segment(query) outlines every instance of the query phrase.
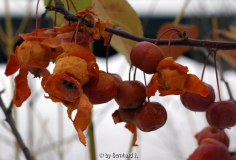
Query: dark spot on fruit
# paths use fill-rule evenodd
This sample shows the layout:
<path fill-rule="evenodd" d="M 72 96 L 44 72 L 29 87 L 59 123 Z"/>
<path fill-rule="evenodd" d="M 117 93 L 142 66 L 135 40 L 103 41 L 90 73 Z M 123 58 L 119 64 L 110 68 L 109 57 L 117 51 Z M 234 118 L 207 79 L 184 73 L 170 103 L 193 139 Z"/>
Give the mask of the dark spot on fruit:
<path fill-rule="evenodd" d="M 67 88 L 68 89 L 73 89 L 77 90 L 77 88 L 74 83 L 66 81 L 65 79 L 63 82 L 63 86 L 64 84 Z"/>

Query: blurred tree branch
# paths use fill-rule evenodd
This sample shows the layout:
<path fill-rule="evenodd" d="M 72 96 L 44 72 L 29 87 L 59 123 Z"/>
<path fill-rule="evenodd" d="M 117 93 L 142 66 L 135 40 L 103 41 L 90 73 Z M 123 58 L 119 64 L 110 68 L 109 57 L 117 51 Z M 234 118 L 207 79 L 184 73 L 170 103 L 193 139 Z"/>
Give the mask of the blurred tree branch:
<path fill-rule="evenodd" d="M 5 90 L 1 91 L 0 92 L 0 106 L 2 109 L 6 117 L 6 120 L 9 124 L 15 137 L 16 138 L 18 143 L 24 154 L 27 160 L 32 160 L 30 153 L 28 149 L 25 145 L 17 129 L 16 128 L 15 123 L 12 117 L 11 112 L 9 112 L 9 111 L 5 106 L 2 100 L 1 95 L 4 91 Z"/>

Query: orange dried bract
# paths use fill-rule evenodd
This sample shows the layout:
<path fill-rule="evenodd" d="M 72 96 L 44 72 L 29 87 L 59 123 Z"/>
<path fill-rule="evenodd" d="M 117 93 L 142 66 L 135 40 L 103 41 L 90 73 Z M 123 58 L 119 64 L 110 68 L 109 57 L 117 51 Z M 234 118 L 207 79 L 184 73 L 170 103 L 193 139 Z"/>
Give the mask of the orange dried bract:
<path fill-rule="evenodd" d="M 51 61 L 55 61 L 59 55 L 60 55 L 65 51 L 60 47 L 56 47 L 58 48 L 51 48 L 52 51 L 50 59 Z"/>
<path fill-rule="evenodd" d="M 20 36 L 26 41 L 42 41 L 46 39 L 54 37 L 58 34 L 63 33 L 61 32 L 53 29 L 45 28 L 41 28 L 43 29 L 38 29 L 37 32 L 37 37 L 36 34 L 36 30 L 35 30 L 30 33 L 24 33 L 18 35 Z"/>
<path fill-rule="evenodd" d="M 55 67 L 53 71 L 53 74 L 62 73 L 66 73 L 76 79 L 81 85 L 82 86 L 87 82 L 89 81 L 90 77 L 88 70 L 88 66 L 86 61 L 78 57 L 72 56 L 68 56 L 70 57 L 64 57 L 57 60 Z"/>
<path fill-rule="evenodd" d="M 14 54 L 10 54 L 10 56 L 7 63 L 5 73 L 6 76 L 9 76 L 13 74 L 19 69 L 19 65 L 17 59 L 16 60 L 16 55 Z"/>
<path fill-rule="evenodd" d="M 198 27 L 195 25 L 180 25 L 182 24 L 176 25 L 172 23 L 168 22 L 168 23 L 163 24 L 158 31 L 157 36 L 157 38 L 165 31 L 172 28 L 176 29 L 183 33 L 185 30 L 186 34 L 186 37 L 194 39 L 198 38 Z M 185 52 L 189 50 L 190 50 L 191 47 L 187 46 L 170 46 L 170 56 L 173 57 L 174 61 L 176 59 L 180 56 Z M 159 46 L 161 50 L 162 50 L 166 57 L 168 53 L 168 46 Z M 162 37 L 162 39 L 169 39 L 170 37 L 174 32 L 168 31 L 170 32 L 165 33 Z M 172 39 L 180 39 L 176 34 Z"/>
<path fill-rule="evenodd" d="M 46 82 L 44 87 L 43 87 L 45 91 L 46 92 L 50 95 L 54 96 L 62 100 L 65 100 L 71 102 L 76 102 L 76 101 L 81 95 L 83 91 L 82 90 L 81 85 L 78 83 L 79 82 L 65 73 L 60 74 L 59 72 L 58 74 L 51 75 Z"/>
<path fill-rule="evenodd" d="M 47 99 L 51 99 L 54 103 L 62 102 L 63 101 L 55 96 L 53 96 L 49 94 L 49 96 L 43 96 Z"/>
<path fill-rule="evenodd" d="M 62 101 L 62 102 L 67 108 L 67 113 L 69 118 L 73 121 L 71 116 L 73 111 L 77 109 L 76 103 L 78 102 L 75 103 L 66 101 Z M 76 100 L 78 101 L 81 99 Z"/>
<path fill-rule="evenodd" d="M 132 146 L 139 146 L 136 144 L 137 138 L 137 128 L 135 124 L 131 123 L 126 123 L 125 128 L 127 128 L 132 134 L 133 132 L 133 137 Z"/>
<path fill-rule="evenodd" d="M 108 46 L 110 40 L 111 34 L 112 33 L 105 32 L 106 27 L 111 27 L 113 26 L 108 20 L 107 18 L 105 21 L 100 21 L 99 17 L 98 20 L 95 21 L 94 26 L 94 33 L 93 38 L 98 40 L 99 38 L 100 40 L 100 34 L 104 39 L 104 46 Z"/>
<path fill-rule="evenodd" d="M 59 34 L 55 37 L 46 39 L 41 42 L 41 44 L 48 47 L 55 48 L 60 47 L 62 43 L 71 43 L 72 38 L 74 34 L 74 32 L 71 32 L 67 33 Z M 89 35 L 86 33 L 82 32 L 78 32 L 78 33 L 79 34 L 75 35 L 73 41 L 74 42 L 76 36 L 77 36 L 77 45 L 78 44 L 85 43 L 83 42 L 89 43 L 93 41 L 93 38 Z"/>
<path fill-rule="evenodd" d="M 92 52 L 85 48 L 80 45 L 73 43 L 62 43 L 61 46 L 64 51 L 66 51 L 62 54 L 64 55 L 60 55 L 57 60 L 61 58 L 61 57 L 70 56 L 74 56 L 79 57 L 83 59 L 88 63 L 91 61 L 92 61 L 96 62 L 96 58 Z"/>
<path fill-rule="evenodd" d="M 150 82 L 149 83 L 147 88 L 146 86 L 146 96 L 150 98 L 152 96 L 154 96 L 159 87 L 158 77 L 158 73 L 155 73 L 152 77 Z"/>
<path fill-rule="evenodd" d="M 99 71 L 99 81 L 97 85 L 95 86 L 89 84 L 89 83 L 84 85 L 83 89 L 85 94 L 87 95 L 89 99 L 92 104 L 98 104 L 105 103 L 109 101 L 116 96 L 117 92 L 117 84 L 112 76 L 107 73 L 103 71 Z"/>
<path fill-rule="evenodd" d="M 95 3 L 92 3 L 92 4 L 88 6 L 84 9 L 76 13 L 76 15 L 84 15 L 88 13 L 93 14 L 91 15 L 98 16 L 99 14 L 99 12 L 97 11 L 93 11 L 89 9 L 95 5 Z M 93 17 L 92 16 L 88 14 L 86 17 L 87 18 L 92 19 L 93 21 Z"/>
<path fill-rule="evenodd" d="M 112 115 L 113 120 L 115 124 L 122 122 L 124 122 L 121 118 L 119 114 L 119 112 L 117 109 Z"/>
<path fill-rule="evenodd" d="M 187 92 L 195 93 L 205 97 L 207 96 L 209 91 L 208 90 L 204 83 L 196 76 L 191 74 L 187 74 L 188 70 L 188 68 L 179 64 L 174 62 L 172 57 L 168 57 L 164 59 L 158 64 L 157 70 L 156 68 L 157 73 L 154 74 L 150 82 L 146 88 L 146 93 L 148 97 L 155 95 L 156 90 L 158 90 L 160 94 L 160 96 L 173 95 L 178 95 Z"/>
<path fill-rule="evenodd" d="M 14 104 L 18 107 L 20 107 L 25 100 L 30 96 L 31 92 L 31 91 L 28 85 L 27 78 L 28 72 L 26 70 L 20 69 L 19 73 L 15 78 L 15 94 L 13 100 Z"/>
<path fill-rule="evenodd" d="M 77 108 L 77 113 L 75 118 L 73 122 L 74 125 L 78 133 L 79 138 L 82 144 L 86 146 L 86 142 L 85 137 L 83 133 L 83 132 L 87 127 L 90 121 L 91 111 L 91 110 L 93 107 L 93 106 L 90 102 L 88 98 L 85 94 L 82 94 L 82 95 L 79 100 L 78 100 L 76 104 Z"/>
<path fill-rule="evenodd" d="M 38 61 L 43 67 L 47 67 L 49 65 L 51 53 L 51 49 L 48 47 L 43 46 L 37 41 L 25 41 L 17 48 L 16 55 L 17 59 L 20 65 L 22 65 L 26 63 L 29 63 L 34 61 Z"/>

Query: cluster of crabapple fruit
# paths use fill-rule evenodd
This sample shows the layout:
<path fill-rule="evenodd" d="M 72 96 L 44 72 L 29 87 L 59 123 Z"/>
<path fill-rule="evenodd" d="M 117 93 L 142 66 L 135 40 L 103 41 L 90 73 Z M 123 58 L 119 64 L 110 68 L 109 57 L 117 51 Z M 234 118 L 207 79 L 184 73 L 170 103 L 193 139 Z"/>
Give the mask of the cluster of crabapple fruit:
<path fill-rule="evenodd" d="M 205 160 L 236 160 L 236 153 L 232 152 L 229 152 L 228 148 L 229 146 L 230 140 L 228 136 L 225 132 L 224 130 L 215 129 L 215 128 L 209 126 L 205 128 L 200 132 L 195 135 L 196 140 L 197 138 L 198 145 L 197 149 L 191 154 L 187 160 L 194 160 L 198 159 Z"/>
<path fill-rule="evenodd" d="M 145 100 L 147 96 L 146 97 L 146 92 L 145 85 L 139 81 L 136 80 L 130 81 L 124 81 L 120 82 L 117 88 L 117 94 L 115 100 L 119 106 L 118 112 L 120 117 L 122 121 L 130 123 L 134 123 L 141 131 L 148 132 L 156 130 L 163 126 L 166 122 L 167 118 L 167 113 L 164 107 L 160 103 L 156 102 L 148 102 Z M 136 44 L 133 48 L 130 55 L 131 64 L 143 71 L 144 73 L 151 74 L 155 73 L 158 64 L 164 57 L 163 51 L 159 49 L 159 47 L 149 42 L 143 41 Z"/>

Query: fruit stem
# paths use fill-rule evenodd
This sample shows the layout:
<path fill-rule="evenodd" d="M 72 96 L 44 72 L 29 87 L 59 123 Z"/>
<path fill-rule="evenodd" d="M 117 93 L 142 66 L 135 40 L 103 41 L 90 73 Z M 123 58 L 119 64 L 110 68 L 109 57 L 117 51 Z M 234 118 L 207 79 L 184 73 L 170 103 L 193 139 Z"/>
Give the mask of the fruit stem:
<path fill-rule="evenodd" d="M 218 89 L 219 99 L 221 102 L 221 98 L 219 85 L 218 76 L 216 64 L 216 51 L 213 51 L 214 59 L 214 63 L 216 76 L 217 84 Z"/>
<path fill-rule="evenodd" d="M 72 0 L 70 0 L 70 1 L 76 12 L 77 14 L 78 11 L 74 4 Z"/>
<path fill-rule="evenodd" d="M 135 67 L 133 78 L 134 82 L 135 80 L 137 67 Z"/>
<path fill-rule="evenodd" d="M 143 72 L 144 79 L 145 87 L 147 87 L 146 76 L 145 77 L 145 72 Z M 148 102 L 150 102 L 150 100 L 148 96 L 147 99 L 148 97 Z"/>
<path fill-rule="evenodd" d="M 170 57 L 170 48 L 171 40 L 174 35 L 180 35 L 180 32 L 176 32 L 172 34 L 169 39 L 168 44 L 168 57 Z"/>
<path fill-rule="evenodd" d="M 77 37 L 79 27 L 81 20 L 79 20 L 77 25 L 76 28 L 75 39 L 75 43 L 77 43 L 77 39 L 78 35 Z"/>
<path fill-rule="evenodd" d="M 66 0 L 67 5 L 68 9 L 69 12 L 70 10 L 70 9 L 69 5 L 68 0 Z M 70 19 L 69 21 L 69 28 L 70 26 Z"/>
<path fill-rule="evenodd" d="M 131 78 L 131 70 L 133 66 L 131 63 L 129 71 L 129 82 Z"/>
<path fill-rule="evenodd" d="M 37 38 L 38 25 L 38 11 L 39 1 L 41 0 L 38 0 L 36 8 L 36 28 L 35 35 Z"/>
<path fill-rule="evenodd" d="M 212 49 L 208 54 L 204 63 L 203 71 L 202 72 L 201 81 L 203 81 L 203 78 L 205 70 L 206 65 L 208 61 L 210 54 L 211 56 L 212 51 Z"/>
<path fill-rule="evenodd" d="M 154 44 L 157 45 L 157 44 L 159 40 L 163 35 L 169 31 L 173 31 L 178 32 L 182 35 L 180 31 L 176 29 L 172 28 L 170 29 L 168 29 L 161 34 L 158 38 Z"/>
<path fill-rule="evenodd" d="M 57 12 L 55 10 L 54 19 L 54 26 L 55 28 L 57 21 L 56 23 L 57 17 Z"/>
<path fill-rule="evenodd" d="M 108 44 L 106 54 L 106 70 L 108 74 L 108 60 L 109 54 L 110 44 L 112 36 L 112 34 L 111 34 Z"/>

